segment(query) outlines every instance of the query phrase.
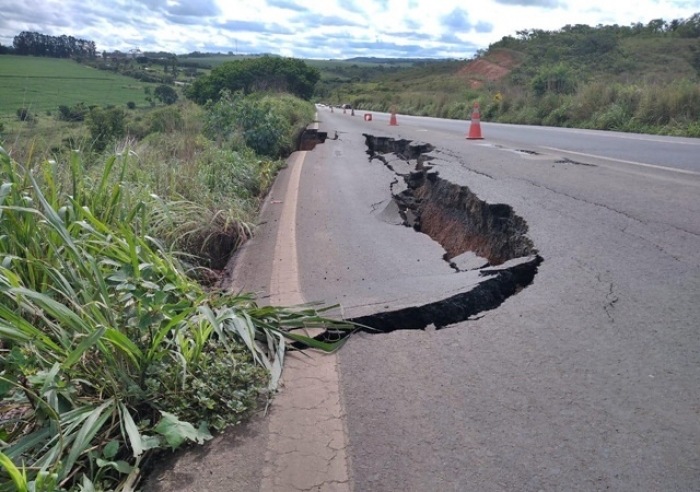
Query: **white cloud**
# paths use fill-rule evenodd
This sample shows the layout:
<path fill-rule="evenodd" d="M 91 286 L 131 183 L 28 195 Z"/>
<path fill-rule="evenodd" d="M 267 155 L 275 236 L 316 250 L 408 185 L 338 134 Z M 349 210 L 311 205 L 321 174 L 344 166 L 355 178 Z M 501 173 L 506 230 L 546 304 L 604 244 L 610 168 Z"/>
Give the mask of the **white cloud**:
<path fill-rule="evenodd" d="M 265 0 L 258 2 L 243 0 L 206 0 L 199 2 L 179 0 L 94 0 L 88 3 L 76 0 L 24 0 L 0 0 L 0 44 L 11 44 L 14 36 L 25 29 L 53 35 L 67 34 L 94 40 L 99 50 L 128 49 L 138 46 L 143 50 L 164 50 L 181 53 L 197 50 L 232 51 L 260 53 L 264 52 L 316 58 L 341 58 L 357 56 L 428 57 L 469 57 L 478 49 L 523 29 L 557 29 L 567 24 L 627 24 L 661 18 L 668 20 L 688 17 L 700 9 L 700 0 L 627 0 L 612 2 L 608 0 L 482 0 L 478 2 L 450 0 L 327 0 L 323 2 L 295 0 Z"/>

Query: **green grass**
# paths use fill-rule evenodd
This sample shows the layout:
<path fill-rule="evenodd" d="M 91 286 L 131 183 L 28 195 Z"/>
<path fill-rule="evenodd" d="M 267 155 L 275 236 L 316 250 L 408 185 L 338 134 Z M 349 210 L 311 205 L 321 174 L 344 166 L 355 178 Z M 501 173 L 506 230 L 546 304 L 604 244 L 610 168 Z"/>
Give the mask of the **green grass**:
<path fill-rule="evenodd" d="M 239 422 L 254 409 L 260 397 L 270 397 L 277 383 L 288 341 L 333 351 L 343 343 L 325 344 L 303 336 L 305 328 L 324 327 L 353 330 L 353 326 L 323 318 L 307 305 L 292 309 L 259 306 L 251 295 L 229 293 L 200 285 L 214 273 L 199 265 L 196 255 L 211 259 L 223 249 L 230 250 L 250 233 L 257 208 L 283 162 L 257 156 L 243 143 L 257 136 L 246 120 L 237 120 L 212 140 L 201 135 L 206 110 L 186 100 L 142 114 L 130 121 L 133 141 L 111 142 L 118 155 L 77 152 L 48 153 L 48 159 L 17 160 L 0 150 L 0 412 L 16 411 L 0 423 L 0 492 L 23 491 L 133 490 L 152 453 L 211 438 L 210 432 Z M 311 122 L 313 105 L 287 96 L 267 97 L 252 96 L 246 105 L 283 122 L 277 147 L 284 148 L 290 135 Z M 53 122 L 57 140 L 61 130 L 81 132 L 81 123 Z M 45 121 L 39 120 L 31 130 L 40 132 Z"/>
<path fill-rule="evenodd" d="M 45 116 L 47 111 L 56 112 L 59 105 L 71 106 L 79 102 L 83 102 L 88 105 L 114 105 L 125 106 L 130 100 L 142 107 L 149 106 L 144 97 L 144 87 L 157 85 L 143 83 L 131 78 L 91 68 L 69 60 L 20 56 L 2 55 L 0 59 L 0 121 L 15 118 L 17 109 L 21 107 L 29 108 L 32 113 Z"/>
<path fill-rule="evenodd" d="M 210 429 L 220 430 L 239 421 L 254 408 L 259 394 L 274 390 L 281 371 L 286 339 L 330 351 L 338 346 L 320 343 L 299 334 L 295 330 L 332 325 L 351 330 L 351 325 L 322 319 L 314 310 L 259 307 L 250 296 L 208 291 L 192 280 L 176 257 L 146 232 L 154 212 L 165 207 L 175 213 L 169 204 L 142 187 L 124 181 L 131 163 L 128 155 L 109 157 L 95 181 L 83 172 L 89 165 L 74 153 L 68 163 L 45 162 L 30 171 L 13 160 L 0 147 L 0 236 L 0 341 L 0 408 L 20 411 L 0 424 L 3 446 L 0 455 L 0 491 L 132 490 L 144 459 L 155 450 L 180 447 L 186 441 L 201 443 L 211 438 Z M 71 184 L 62 186 L 64 172 Z"/>

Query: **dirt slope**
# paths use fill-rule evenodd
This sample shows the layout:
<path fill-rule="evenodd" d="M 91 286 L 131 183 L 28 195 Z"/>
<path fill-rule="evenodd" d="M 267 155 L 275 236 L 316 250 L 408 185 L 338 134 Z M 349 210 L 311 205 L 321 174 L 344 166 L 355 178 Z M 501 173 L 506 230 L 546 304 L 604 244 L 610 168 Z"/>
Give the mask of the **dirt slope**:
<path fill-rule="evenodd" d="M 460 70 L 457 75 L 466 79 L 470 82 L 472 88 L 477 89 L 481 87 L 485 81 L 496 81 L 501 79 L 510 73 L 513 68 L 520 64 L 516 54 L 508 50 L 491 50 L 486 56 L 473 61 Z"/>

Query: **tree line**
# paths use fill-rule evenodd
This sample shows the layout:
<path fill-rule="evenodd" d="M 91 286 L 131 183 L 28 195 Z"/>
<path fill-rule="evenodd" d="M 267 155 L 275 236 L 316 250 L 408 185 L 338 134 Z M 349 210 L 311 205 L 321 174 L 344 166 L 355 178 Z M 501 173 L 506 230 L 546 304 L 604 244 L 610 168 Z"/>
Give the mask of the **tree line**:
<path fill-rule="evenodd" d="M 554 37 L 559 42 L 565 41 L 570 45 L 579 41 L 579 47 L 584 53 L 593 52 L 602 49 L 607 52 L 614 47 L 619 39 L 634 37 L 670 37 L 690 39 L 700 38 L 700 12 L 686 19 L 675 19 L 669 22 L 662 19 L 651 20 L 648 24 L 636 23 L 626 26 L 616 24 L 612 25 L 599 25 L 594 27 L 580 24 L 574 25 L 567 25 L 558 30 L 529 29 L 516 31 L 517 37 L 505 36 L 499 41 L 492 44 L 489 48 L 504 48 L 519 49 L 535 45 L 549 43 Z"/>
<path fill-rule="evenodd" d="M 251 58 L 227 62 L 213 69 L 209 75 L 199 78 L 186 89 L 185 93 L 188 98 L 199 104 L 205 104 L 208 100 L 217 101 L 220 97 L 221 90 L 226 89 L 232 92 L 241 91 L 247 94 L 254 92 L 284 92 L 292 94 L 302 99 L 308 100 L 313 96 L 314 88 L 320 77 L 320 72 L 315 67 L 310 67 L 303 61 L 298 59 L 265 56 L 258 58 Z"/>
<path fill-rule="evenodd" d="M 92 58 L 96 57 L 96 44 L 92 41 L 65 35 L 58 36 L 54 36 L 43 34 L 36 32 L 23 31 L 13 39 L 13 49 L 11 53 L 24 56 L 33 56 L 59 58 L 77 58 L 81 57 Z M 11 50 L 4 49 L 6 53 Z"/>

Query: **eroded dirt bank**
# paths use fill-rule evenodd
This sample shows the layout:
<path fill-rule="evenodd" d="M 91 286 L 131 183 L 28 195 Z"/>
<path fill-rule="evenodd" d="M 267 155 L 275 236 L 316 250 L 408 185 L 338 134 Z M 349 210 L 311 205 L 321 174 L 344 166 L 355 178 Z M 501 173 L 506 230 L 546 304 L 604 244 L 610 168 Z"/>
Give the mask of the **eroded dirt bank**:
<path fill-rule="evenodd" d="M 430 144 L 365 135 L 370 159 L 382 161 L 405 182 L 406 188 L 398 193 L 393 193 L 393 198 L 397 204 L 405 224 L 413 227 L 416 231 L 424 233 L 440 244 L 446 251 L 446 259 L 451 259 L 470 251 L 488 260 L 491 265 L 498 265 L 515 258 L 537 255 L 537 251 L 532 242 L 526 235 L 528 228 L 526 221 L 514 213 L 512 207 L 506 204 L 489 204 L 479 198 L 466 186 L 459 186 L 441 178 L 437 172 L 431 170 L 430 161 L 434 158 L 429 154 L 436 149 Z M 392 154 L 409 163 L 415 159 L 415 169 L 402 175 L 386 156 Z"/>

